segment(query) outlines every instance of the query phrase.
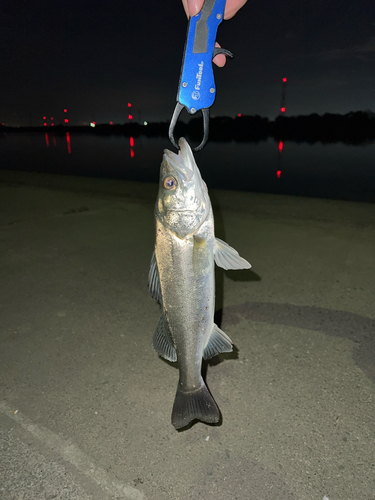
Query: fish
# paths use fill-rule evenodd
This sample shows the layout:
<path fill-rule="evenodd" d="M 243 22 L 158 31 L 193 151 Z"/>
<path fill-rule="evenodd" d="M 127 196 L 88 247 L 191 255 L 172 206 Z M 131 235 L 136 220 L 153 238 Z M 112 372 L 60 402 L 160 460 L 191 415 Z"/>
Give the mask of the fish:
<path fill-rule="evenodd" d="M 209 359 L 220 353 L 233 351 L 233 342 L 214 322 L 215 302 L 215 264 L 224 269 L 248 269 L 252 266 L 234 249 L 220 239 L 215 237 L 213 212 L 207 187 L 202 178 L 191 149 L 185 138 L 180 138 L 178 154 L 165 149 L 160 169 L 159 188 L 154 212 L 156 225 L 156 238 L 148 278 L 148 287 L 152 297 L 160 304 L 160 317 L 152 342 L 154 350 L 162 357 L 171 362 L 178 362 L 179 378 L 171 419 L 174 429 L 182 429 L 195 420 L 211 424 L 219 423 L 221 416 L 220 411 L 202 377 L 202 359 Z"/>

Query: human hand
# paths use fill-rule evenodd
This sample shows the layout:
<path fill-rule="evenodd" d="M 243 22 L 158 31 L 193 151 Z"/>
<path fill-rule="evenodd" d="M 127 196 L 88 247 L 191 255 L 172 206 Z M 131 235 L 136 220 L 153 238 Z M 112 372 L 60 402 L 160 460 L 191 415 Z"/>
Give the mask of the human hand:
<path fill-rule="evenodd" d="M 243 7 L 247 0 L 227 0 L 224 13 L 224 19 L 227 20 L 231 18 Z M 193 16 L 199 13 L 203 6 L 204 0 L 182 0 L 183 5 L 188 18 Z M 219 54 L 212 60 L 217 66 L 222 67 L 226 64 L 226 56 L 223 54 Z M 217 43 L 215 43 L 216 48 L 221 46 Z"/>
<path fill-rule="evenodd" d="M 233 17 L 245 4 L 248 0 L 227 0 L 226 3 L 224 15 L 224 19 L 227 20 Z M 204 0 L 182 0 L 183 5 L 186 13 L 189 18 L 199 13 L 203 6 Z"/>

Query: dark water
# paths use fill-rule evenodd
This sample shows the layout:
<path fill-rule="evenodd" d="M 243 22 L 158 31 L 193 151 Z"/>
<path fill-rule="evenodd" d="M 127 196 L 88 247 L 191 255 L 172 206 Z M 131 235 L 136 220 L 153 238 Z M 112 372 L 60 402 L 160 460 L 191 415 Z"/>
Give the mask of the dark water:
<path fill-rule="evenodd" d="M 375 202 L 375 143 L 362 146 L 345 145 L 341 143 L 329 144 L 312 144 L 287 141 L 281 144 L 270 139 L 257 143 L 227 143 L 209 142 L 203 151 L 196 153 L 196 161 L 209 188 L 215 188 L 360 201 Z M 11 133 L 0 137 L 0 169 L 18 170 L 95 177 L 112 178 L 151 182 L 158 182 L 159 168 L 164 148 L 172 148 L 167 138 L 135 138 L 133 148 L 129 137 L 119 136 L 32 134 Z"/>

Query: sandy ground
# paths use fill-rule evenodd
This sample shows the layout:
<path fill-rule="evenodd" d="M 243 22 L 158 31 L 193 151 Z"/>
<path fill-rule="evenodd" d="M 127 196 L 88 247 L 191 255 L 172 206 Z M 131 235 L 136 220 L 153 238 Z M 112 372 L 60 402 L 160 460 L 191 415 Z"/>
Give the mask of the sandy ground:
<path fill-rule="evenodd" d="M 235 353 L 215 358 L 207 367 L 207 383 L 224 416 L 220 427 L 197 423 L 184 432 L 176 432 L 169 421 L 179 373 L 175 366 L 160 359 L 150 346 L 159 315 L 157 304 L 149 296 L 146 283 L 154 239 L 153 207 L 157 189 L 156 185 L 2 171 L 0 175 L 0 307 L 0 433 L 0 498 L 7 500 L 73 500 L 144 499 L 267 500 L 375 500 L 375 205 L 222 191 L 211 192 L 218 236 L 224 239 L 253 264 L 251 271 L 217 272 L 217 306 L 221 327 L 235 341 Z"/>

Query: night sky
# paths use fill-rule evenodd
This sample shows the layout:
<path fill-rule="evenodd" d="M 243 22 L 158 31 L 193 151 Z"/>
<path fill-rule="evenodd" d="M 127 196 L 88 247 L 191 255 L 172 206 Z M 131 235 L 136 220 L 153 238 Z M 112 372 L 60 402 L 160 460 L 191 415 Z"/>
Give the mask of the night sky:
<path fill-rule="evenodd" d="M 67 107 L 71 125 L 87 123 L 91 121 L 123 123 L 127 121 L 129 100 L 133 105 L 134 120 L 167 121 L 171 117 L 175 104 L 187 24 L 187 19 L 180 0 L 84 1 L 11 0 L 0 4 L 0 92 L 0 121 L 10 125 L 42 125 L 42 115 L 54 116 L 57 124 Z M 273 119 L 279 113 L 282 77 L 288 77 L 286 115 L 318 113 L 343 113 L 360 110 L 375 110 L 375 0 L 249 1 L 234 18 L 220 24 L 217 40 L 236 56 L 222 68 L 215 68 L 217 99 L 211 111 L 212 115 L 258 114 Z"/>

